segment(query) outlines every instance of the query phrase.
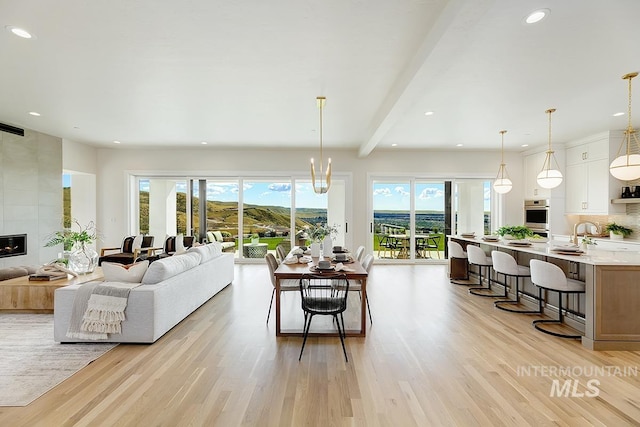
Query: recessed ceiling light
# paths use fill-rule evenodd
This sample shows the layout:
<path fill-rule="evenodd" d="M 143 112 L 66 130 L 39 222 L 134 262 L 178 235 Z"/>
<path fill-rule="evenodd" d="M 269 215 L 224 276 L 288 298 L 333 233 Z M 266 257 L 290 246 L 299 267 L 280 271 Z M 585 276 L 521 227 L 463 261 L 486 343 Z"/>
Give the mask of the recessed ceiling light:
<path fill-rule="evenodd" d="M 31 34 L 27 31 L 21 28 L 19 28 L 12 26 L 6 26 L 5 28 L 9 31 L 13 33 L 13 34 L 22 38 L 29 39 L 34 38 L 32 34 Z"/>
<path fill-rule="evenodd" d="M 206 145 L 209 144 L 205 141 L 202 141 L 201 144 L 202 145 Z"/>
<path fill-rule="evenodd" d="M 119 144 L 122 142 L 115 140 L 112 142 L 115 144 Z"/>
<path fill-rule="evenodd" d="M 521 147 L 527 147 L 530 145 L 528 144 L 522 144 Z"/>
<path fill-rule="evenodd" d="M 618 117 L 623 115 L 626 113 L 622 112 L 618 112 L 613 114 L 614 117 Z"/>
<path fill-rule="evenodd" d="M 461 147 L 464 145 L 461 143 L 457 144 L 456 143 L 456 147 Z"/>
<path fill-rule="evenodd" d="M 32 111 L 27 114 L 38 117 L 41 116 L 41 114 L 37 112 L 33 111 Z"/>
<path fill-rule="evenodd" d="M 428 111 L 423 114 L 426 116 L 430 116 L 434 114 L 434 112 L 432 111 Z"/>
<path fill-rule="evenodd" d="M 391 145 L 392 147 L 396 147 L 397 145 L 397 143 L 392 143 Z"/>
<path fill-rule="evenodd" d="M 540 9 L 535 11 L 534 11 L 529 14 L 525 17 L 525 22 L 528 24 L 533 24 L 538 22 L 545 18 L 549 13 L 549 9 Z"/>

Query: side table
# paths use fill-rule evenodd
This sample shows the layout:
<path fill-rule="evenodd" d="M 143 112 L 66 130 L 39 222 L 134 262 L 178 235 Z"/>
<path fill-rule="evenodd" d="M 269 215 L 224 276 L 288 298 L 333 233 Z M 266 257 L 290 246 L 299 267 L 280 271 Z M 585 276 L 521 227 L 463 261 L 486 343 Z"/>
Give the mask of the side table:
<path fill-rule="evenodd" d="M 258 243 L 254 244 L 250 243 L 244 243 L 243 246 L 243 256 L 246 258 L 263 258 L 266 256 L 268 248 L 268 243 Z"/>

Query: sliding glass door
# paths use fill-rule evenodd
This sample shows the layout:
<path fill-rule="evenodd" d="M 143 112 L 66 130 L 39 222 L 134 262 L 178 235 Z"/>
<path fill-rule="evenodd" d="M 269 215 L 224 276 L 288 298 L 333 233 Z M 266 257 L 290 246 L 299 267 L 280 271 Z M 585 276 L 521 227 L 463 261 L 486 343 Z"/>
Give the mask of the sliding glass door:
<path fill-rule="evenodd" d="M 435 262 L 446 259 L 446 235 L 458 232 L 475 231 L 478 236 L 489 232 L 491 225 L 491 181 L 484 179 L 462 179 L 454 180 L 414 178 L 384 178 L 372 178 L 371 184 L 372 192 L 372 220 L 371 245 L 375 257 L 390 262 Z"/>

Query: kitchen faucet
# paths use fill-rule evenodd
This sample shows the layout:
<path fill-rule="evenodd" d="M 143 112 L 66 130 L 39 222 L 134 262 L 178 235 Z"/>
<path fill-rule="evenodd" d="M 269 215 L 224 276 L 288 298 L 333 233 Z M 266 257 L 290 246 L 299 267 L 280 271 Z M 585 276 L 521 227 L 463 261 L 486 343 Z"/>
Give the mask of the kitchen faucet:
<path fill-rule="evenodd" d="M 596 229 L 596 234 L 601 234 L 601 228 L 599 224 L 600 223 L 595 223 L 588 221 L 581 221 L 574 224 L 573 231 L 573 243 L 577 245 L 579 244 L 578 239 L 578 235 L 577 231 L 579 226 L 582 225 L 590 225 L 595 227 Z M 585 228 L 585 235 L 591 234 Z"/>

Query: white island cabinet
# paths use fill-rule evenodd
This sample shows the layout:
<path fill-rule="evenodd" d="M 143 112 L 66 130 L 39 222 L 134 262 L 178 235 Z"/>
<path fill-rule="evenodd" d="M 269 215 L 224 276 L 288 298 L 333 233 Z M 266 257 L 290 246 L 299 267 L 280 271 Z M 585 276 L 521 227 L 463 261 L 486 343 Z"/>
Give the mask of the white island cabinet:
<path fill-rule="evenodd" d="M 620 204 L 612 204 L 611 199 L 619 198 L 623 183 L 609 174 L 609 164 L 615 157 L 623 135 L 621 132 L 610 131 L 598 134 L 566 145 L 566 200 L 565 210 L 567 214 L 587 215 L 604 215 L 625 213 L 625 206 Z"/>

